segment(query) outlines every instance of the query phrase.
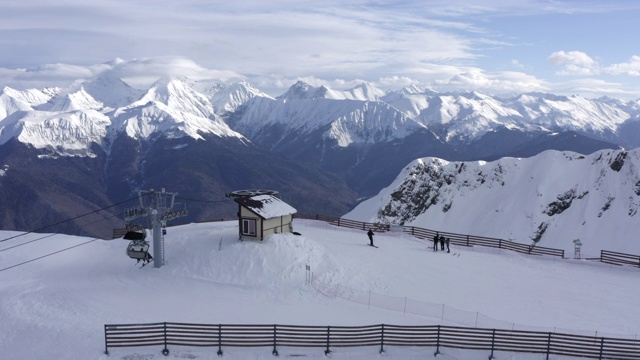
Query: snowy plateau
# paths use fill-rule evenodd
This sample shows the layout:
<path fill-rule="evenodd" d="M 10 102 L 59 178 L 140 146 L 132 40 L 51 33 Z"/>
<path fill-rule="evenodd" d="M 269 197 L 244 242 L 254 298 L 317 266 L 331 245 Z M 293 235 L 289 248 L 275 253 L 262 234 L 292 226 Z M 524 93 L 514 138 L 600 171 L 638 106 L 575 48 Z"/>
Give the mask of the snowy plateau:
<path fill-rule="evenodd" d="M 578 260 L 525 255 L 503 250 L 483 248 L 452 248 L 453 254 L 431 251 L 429 242 L 400 233 L 377 233 L 374 238 L 378 249 L 369 247 L 365 231 L 339 228 L 321 221 L 296 219 L 293 228 L 303 235 L 275 234 L 261 242 L 238 240 L 237 221 L 191 224 L 168 228 L 165 240 L 167 264 L 158 269 L 148 266 L 141 269 L 125 253 L 127 242 L 120 239 L 107 241 L 57 234 L 27 234 L 0 243 L 0 317 L 0 341 L 3 359 L 39 360 L 112 359 L 132 360 L 187 359 L 274 359 L 270 347 L 246 348 L 226 347 L 222 358 L 216 355 L 217 348 L 197 348 L 169 346 L 169 356 L 162 355 L 162 346 L 111 349 L 104 355 L 104 325 L 173 322 L 209 324 L 273 324 L 334 326 L 386 324 L 415 325 L 435 324 L 542 331 L 634 339 L 640 334 L 637 281 L 639 269 Z M 381 355 L 377 346 L 357 348 L 336 348 L 326 357 L 322 348 L 279 348 L 279 358 L 299 357 L 317 359 L 433 359 L 434 348 L 388 346 Z M 459 360 L 487 359 L 490 352 L 441 348 L 437 359 Z M 541 360 L 546 358 L 544 354 L 496 352 L 495 359 Z M 436 316 L 418 315 L 420 308 L 438 308 Z M 20 234 L 15 232 L 1 232 L 2 240 Z M 306 265 L 310 268 L 314 282 L 307 283 Z M 554 360 L 567 360 L 576 358 L 550 356 Z"/>

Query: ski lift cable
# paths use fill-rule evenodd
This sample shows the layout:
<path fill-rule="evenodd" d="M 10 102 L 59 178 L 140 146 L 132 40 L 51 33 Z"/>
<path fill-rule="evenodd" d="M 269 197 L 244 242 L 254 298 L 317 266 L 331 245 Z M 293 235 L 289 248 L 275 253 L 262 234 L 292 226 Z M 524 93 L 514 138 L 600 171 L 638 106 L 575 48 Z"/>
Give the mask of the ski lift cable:
<path fill-rule="evenodd" d="M 16 245 L 12 246 L 2 249 L 0 249 L 0 253 L 1 252 L 15 248 L 32 243 L 38 241 L 42 240 L 46 238 L 51 237 L 55 235 L 59 235 L 60 234 L 52 233 L 26 242 Z M 83 226 L 90 225 L 97 222 L 109 220 L 111 218 L 117 217 L 117 215 L 112 215 L 107 218 L 100 219 L 84 224 L 83 225 Z"/>
<path fill-rule="evenodd" d="M 34 261 L 54 255 L 74 248 L 88 244 L 101 239 L 97 238 L 94 238 L 94 239 L 87 241 L 83 243 L 79 244 L 59 250 L 39 257 L 35 258 L 4 268 L 0 269 L 0 272 L 3 271 L 11 269 L 16 267 L 30 263 Z"/>
<path fill-rule="evenodd" d="M 100 209 L 96 210 L 71 218 L 52 224 L 33 230 L 16 235 L 0 240 L 0 242 L 4 242 L 10 240 L 32 233 L 41 231 L 45 229 L 75 220 L 79 218 L 99 212 L 107 209 L 121 205 L 130 201 L 136 200 L 139 198 L 137 197 L 131 198 L 121 202 L 104 207 Z"/>

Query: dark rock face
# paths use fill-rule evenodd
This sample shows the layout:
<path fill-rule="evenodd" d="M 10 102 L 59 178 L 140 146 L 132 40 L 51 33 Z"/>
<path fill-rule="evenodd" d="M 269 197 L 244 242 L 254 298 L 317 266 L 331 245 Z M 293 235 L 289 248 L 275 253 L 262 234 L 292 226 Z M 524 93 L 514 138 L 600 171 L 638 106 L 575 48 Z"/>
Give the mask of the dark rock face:
<path fill-rule="evenodd" d="M 106 238 L 110 238 L 113 228 L 124 226 L 123 209 L 138 206 L 137 190 L 164 189 L 168 192 L 177 192 L 176 207 L 189 209 L 189 216 L 175 221 L 186 222 L 236 217 L 237 207 L 224 195 L 234 190 L 249 188 L 265 188 L 279 191 L 283 200 L 293 206 L 301 213 L 324 213 L 338 216 L 349 210 L 357 200 L 357 193 L 349 189 L 345 181 L 311 165 L 285 159 L 237 139 L 211 136 L 199 141 L 189 137 L 174 138 L 160 137 L 151 142 L 140 141 L 123 136 L 114 139 L 109 157 L 96 146 L 96 157 L 71 157 L 47 156 L 50 152 L 33 148 L 13 140 L 0 147 L 0 167 L 7 166 L 0 180 L 0 226 L 5 230 L 56 232 Z M 66 220 L 88 213 L 94 213 L 71 221 Z"/>

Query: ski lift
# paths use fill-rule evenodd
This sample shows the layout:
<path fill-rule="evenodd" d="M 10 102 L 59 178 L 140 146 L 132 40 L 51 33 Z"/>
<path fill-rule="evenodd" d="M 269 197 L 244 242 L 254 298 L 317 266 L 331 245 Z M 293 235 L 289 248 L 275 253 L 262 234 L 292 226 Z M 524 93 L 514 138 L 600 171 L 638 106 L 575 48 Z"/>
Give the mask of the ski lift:
<path fill-rule="evenodd" d="M 148 251 L 149 247 L 149 242 L 145 241 L 146 237 L 146 231 L 141 225 L 131 224 L 127 226 L 127 231 L 122 239 L 131 240 L 126 250 L 127 255 L 131 258 L 137 260 L 137 262 L 143 261 L 145 264 L 153 260 L 153 258 Z"/>
<path fill-rule="evenodd" d="M 135 240 L 131 241 L 126 250 L 127 254 L 130 258 L 135 259 L 139 262 L 140 261 L 149 262 L 154 258 L 148 253 L 149 246 L 149 242 L 142 240 Z"/>

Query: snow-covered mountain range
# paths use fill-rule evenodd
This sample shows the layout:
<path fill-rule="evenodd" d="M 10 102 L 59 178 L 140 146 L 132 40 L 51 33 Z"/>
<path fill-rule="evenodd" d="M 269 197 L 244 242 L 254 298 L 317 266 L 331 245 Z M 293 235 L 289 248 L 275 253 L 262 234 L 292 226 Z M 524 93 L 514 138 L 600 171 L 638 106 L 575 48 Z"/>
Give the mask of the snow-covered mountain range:
<path fill-rule="evenodd" d="M 84 137 L 87 150 L 91 141 L 103 145 L 101 139 L 106 137 L 105 127 L 109 134 L 125 131 L 131 137 L 148 137 L 155 132 L 198 138 L 198 133 L 212 133 L 219 136 L 252 137 L 264 136 L 265 129 L 277 126 L 283 130 L 283 138 L 292 131 L 302 135 L 323 129 L 322 136 L 332 140 L 336 146 L 345 147 L 354 144 L 387 142 L 404 138 L 421 129 L 427 129 L 435 133 L 441 141 L 468 144 L 490 132 L 502 129 L 525 132 L 551 132 L 574 131 L 594 139 L 607 141 L 629 148 L 640 146 L 640 138 L 634 142 L 619 132 L 625 124 L 640 122 L 640 100 L 627 102 L 610 99 L 587 99 L 577 96 L 568 97 L 537 93 L 521 94 L 510 97 L 497 97 L 475 92 L 441 94 L 415 86 L 392 92 L 385 92 L 365 83 L 349 90 L 333 90 L 324 86 L 314 87 L 302 82 L 295 83 L 284 95 L 274 98 L 246 83 L 220 84 L 208 87 L 183 77 L 163 78 L 144 91 L 134 89 L 109 73 L 86 83 L 75 83 L 66 88 L 54 88 L 17 90 L 5 87 L 0 94 L 0 113 L 1 145 L 12 137 L 41 149 L 45 144 L 55 149 L 78 149 L 77 141 Z M 74 116 L 95 123 L 95 127 L 70 138 L 61 136 L 58 127 L 74 127 L 69 118 Z M 233 132 L 228 124 L 241 133 Z M 78 124 L 86 127 L 88 123 Z"/>
<path fill-rule="evenodd" d="M 568 255 L 573 253 L 573 239 L 580 239 L 586 253 L 597 257 L 602 249 L 636 254 L 638 247 L 637 239 L 628 236 L 637 227 L 640 205 L 640 148 L 629 151 L 602 150 L 587 156 L 570 152 L 547 151 L 530 158 L 505 158 L 491 162 L 452 162 L 435 158 L 417 159 L 406 167 L 392 184 L 359 205 L 345 217 L 361 221 L 411 225 L 448 232 L 493 237 L 524 243 L 564 249 Z"/>
<path fill-rule="evenodd" d="M 635 148 L 640 145 L 640 101 L 567 97 L 535 93 L 501 97 L 477 93 L 440 93 L 414 86 L 388 93 L 365 83 L 351 89 L 339 90 L 298 82 L 281 96 L 271 97 L 247 82 L 225 84 L 193 80 L 183 77 L 161 78 L 145 90 L 134 89 L 113 74 L 106 73 L 90 81 L 72 83 L 68 87 L 18 90 L 5 87 L 0 94 L 0 168 L 6 169 L 0 183 L 1 196 L 16 197 L 15 186 L 28 186 L 18 179 L 18 168 L 25 172 L 20 178 L 31 177 L 38 188 L 55 187 L 62 194 L 74 188 L 74 182 L 82 182 L 87 188 L 83 197 L 88 203 L 116 201 L 140 188 L 173 187 L 196 198 L 220 197 L 226 192 L 243 188 L 266 187 L 290 193 L 295 208 L 340 215 L 349 210 L 358 198 L 371 196 L 390 183 L 407 163 L 427 155 L 451 161 L 494 160 L 507 156 L 529 157 L 548 149 L 567 150 L 588 154 L 601 149 Z M 9 210 L 3 221 L 6 228 L 18 228 Z M 35 183 L 41 172 L 51 173 L 48 183 Z M 46 204 L 61 202 L 49 199 Z"/>

